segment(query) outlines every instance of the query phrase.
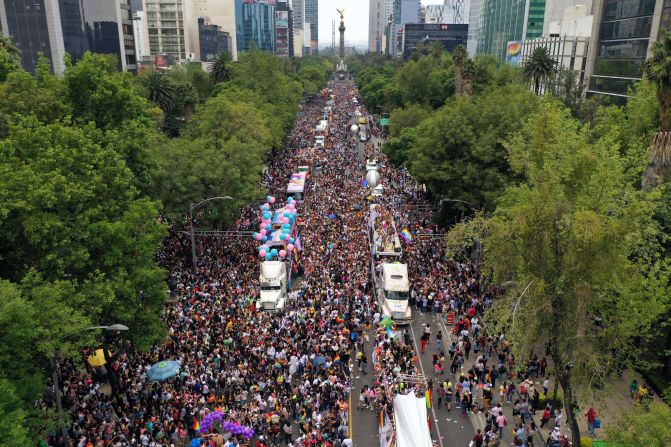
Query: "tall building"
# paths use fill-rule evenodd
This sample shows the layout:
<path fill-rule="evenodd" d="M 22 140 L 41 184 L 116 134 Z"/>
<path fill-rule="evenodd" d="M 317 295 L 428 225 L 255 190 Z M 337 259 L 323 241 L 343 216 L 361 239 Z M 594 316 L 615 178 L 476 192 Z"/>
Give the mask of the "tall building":
<path fill-rule="evenodd" d="M 254 46 L 261 51 L 275 52 L 276 39 L 275 30 L 275 0 L 236 0 L 235 7 L 237 51 L 248 51 Z"/>
<path fill-rule="evenodd" d="M 301 57 L 303 53 L 303 48 L 305 12 L 304 0 L 292 0 L 291 4 L 294 46 L 294 57 Z"/>
<path fill-rule="evenodd" d="M 237 60 L 236 22 L 235 9 L 235 0 L 188 0 L 198 5 L 195 13 L 196 17 L 203 17 L 209 20 L 210 24 L 218 26 L 221 32 L 227 32 L 232 39 L 231 53 L 234 60 Z"/>
<path fill-rule="evenodd" d="M 278 0 L 275 11 L 275 54 L 279 57 L 287 58 L 288 57 L 293 57 L 294 53 L 294 42 L 292 12 L 287 1 L 288 0 Z"/>
<path fill-rule="evenodd" d="M 527 0 L 524 22 L 524 32 L 523 39 L 534 39 L 542 36 L 544 27 L 546 0 Z"/>
<path fill-rule="evenodd" d="M 110 0 L 103 2 L 92 0 L 8 0 L 0 2 L 0 27 L 5 35 L 11 38 L 14 43 L 21 51 L 21 66 L 28 71 L 34 71 L 39 53 L 43 53 L 50 60 L 55 73 L 62 73 L 65 69 L 64 59 L 66 52 L 76 61 L 87 51 L 115 55 L 120 69 L 134 71 L 136 67 L 135 47 L 129 0 Z"/>
<path fill-rule="evenodd" d="M 588 66 L 589 82 L 587 95 L 606 95 L 620 101 L 626 99 L 629 89 L 633 83 L 641 79 L 643 72 L 643 64 L 649 55 L 651 44 L 657 40 L 660 29 L 669 27 L 671 14 L 671 0 L 594 0 L 593 9 L 595 16 L 593 34 L 596 43 L 590 48 Z"/>
<path fill-rule="evenodd" d="M 146 17 L 149 40 L 149 49 L 152 56 L 161 56 L 161 65 L 189 61 L 194 61 L 200 58 L 197 12 L 194 2 L 187 0 L 143 0 L 143 8 Z"/>
<path fill-rule="evenodd" d="M 497 56 L 500 61 L 505 60 L 507 44 L 510 41 L 522 41 L 524 38 L 524 21 L 526 9 L 526 3 L 522 0 L 482 0 L 481 13 L 481 20 L 479 26 L 479 33 L 477 47 L 477 53 L 484 54 L 491 54 Z"/>
<path fill-rule="evenodd" d="M 437 42 L 441 43 L 446 51 L 450 52 L 457 46 L 466 44 L 468 36 L 468 24 L 445 24 L 425 23 L 415 24 L 409 23 L 404 25 L 403 42 L 403 57 L 407 58 L 415 51 L 421 42 Z"/>
<path fill-rule="evenodd" d="M 318 36 L 319 32 L 318 23 L 318 0 L 304 0 L 304 13 L 305 21 L 310 24 L 310 49 L 312 54 L 318 54 L 318 43 L 319 45 Z M 334 4 L 333 8 L 337 7 Z"/>
<path fill-rule="evenodd" d="M 232 39 L 229 33 L 225 31 L 218 25 L 209 23 L 209 19 L 202 17 L 198 18 L 199 32 L 199 40 L 200 56 L 199 60 L 205 62 L 212 61 L 222 52 L 231 52 L 232 48 Z"/>
<path fill-rule="evenodd" d="M 383 51 L 383 37 L 385 30 L 387 19 L 385 14 L 386 0 L 369 0 L 369 25 L 368 48 L 369 52 L 379 53 Z"/>
<path fill-rule="evenodd" d="M 452 24 L 468 24 L 469 20 L 470 0 L 445 0 L 443 5 L 427 5 L 425 8 L 425 23 Z"/>
<path fill-rule="evenodd" d="M 467 50 L 470 56 L 474 56 L 476 53 L 478 45 L 478 39 L 480 31 L 482 10 L 482 0 L 471 0 L 468 14 L 469 16 L 468 22 L 469 26 L 468 33 Z"/>
<path fill-rule="evenodd" d="M 581 10 L 582 7 L 588 16 L 592 13 L 592 8 L 593 0 L 546 0 L 545 7 L 545 13 L 543 25 L 543 37 L 547 37 L 552 34 L 553 34 L 550 29 L 551 23 L 561 21 L 565 19 L 566 11 L 570 8 Z"/>
<path fill-rule="evenodd" d="M 145 14 L 143 10 L 138 10 L 132 14 L 134 39 L 135 41 L 136 58 L 138 62 L 142 60 L 150 55 L 148 34 L 147 31 Z"/>
<path fill-rule="evenodd" d="M 387 29 L 388 53 L 393 57 L 400 57 L 403 55 L 404 29 L 404 25 L 410 23 L 419 23 L 420 7 L 420 0 L 394 0 L 391 15 L 391 19 Z"/>

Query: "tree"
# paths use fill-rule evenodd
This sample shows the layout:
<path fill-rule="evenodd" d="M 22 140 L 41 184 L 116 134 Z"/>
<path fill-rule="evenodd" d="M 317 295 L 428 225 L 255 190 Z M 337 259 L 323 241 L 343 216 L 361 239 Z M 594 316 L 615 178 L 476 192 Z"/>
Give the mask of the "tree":
<path fill-rule="evenodd" d="M 557 63 L 552 57 L 546 47 L 537 47 L 532 53 L 530 57 L 523 66 L 522 71 L 522 75 L 525 82 L 533 84 L 535 93 L 539 96 L 541 93 L 541 86 L 543 82 L 548 80 L 556 71 L 555 67 Z"/>
<path fill-rule="evenodd" d="M 452 60 L 454 65 L 455 73 L 455 90 L 457 95 L 463 95 L 464 91 L 463 84 L 462 69 L 465 62 L 468 58 L 468 54 L 464 45 L 457 45 L 452 52 Z"/>
<path fill-rule="evenodd" d="M 613 423 L 606 427 L 606 433 L 610 444 L 631 447 L 663 447 L 671 445 L 671 428 L 668 423 L 671 418 L 671 408 L 667 405 L 661 402 L 651 403 L 648 408 L 642 408 L 638 406 L 622 412 Z"/>
<path fill-rule="evenodd" d="M 415 141 L 408 155 L 409 167 L 413 175 L 419 182 L 424 183 L 435 196 L 467 201 L 480 208 L 492 211 L 500 194 L 513 178 L 502 143 L 514 129 L 508 123 L 525 121 L 537 106 L 537 96 L 520 86 L 507 86 L 494 88 L 472 98 L 456 97 L 420 123 L 414 130 Z M 450 203 L 448 217 L 473 212 L 473 207 L 461 203 Z"/>
<path fill-rule="evenodd" d="M 117 63 L 115 58 L 107 55 L 95 54 L 87 52 L 75 65 L 69 65 L 64 75 L 64 81 L 68 88 L 68 100 L 72 107 L 73 119 L 78 122 L 85 124 L 92 121 L 101 129 L 121 127 L 124 121 L 147 117 L 147 101 L 139 95 L 134 85 L 134 81 L 130 73 L 121 73 L 117 71 Z"/>
<path fill-rule="evenodd" d="M 411 104 L 405 108 L 397 108 L 393 110 L 390 116 L 390 134 L 392 138 L 399 136 L 404 129 L 410 128 L 414 128 L 430 115 L 429 111 L 415 104 Z"/>
<path fill-rule="evenodd" d="M 562 398 L 574 445 L 580 445 L 580 431 L 574 415 L 577 387 L 598 384 L 614 371 L 619 352 L 630 348 L 633 337 L 657 318 L 663 307 L 646 303 L 640 295 L 655 298 L 630 255 L 649 227 L 650 207 L 626 180 L 620 155 L 615 147 L 607 141 L 589 142 L 587 135 L 565 109 L 551 100 L 544 100 L 539 110 L 532 114 L 519 133 L 512 134 L 507 144 L 511 168 L 524 179 L 520 185 L 508 185 L 488 223 L 483 245 L 485 270 L 495 284 L 512 281 L 507 293 L 496 301 L 488 318 L 495 331 L 502 331 L 512 343 L 517 358 L 524 362 L 531 353 L 547 349 L 553 362 L 554 376 L 562 388 Z"/>
<path fill-rule="evenodd" d="M 665 29 L 661 29 L 659 38 L 653 45 L 651 49 L 652 56 L 644 64 L 644 71 L 646 78 L 653 82 L 657 88 L 657 98 L 659 106 L 659 114 L 660 126 L 659 131 L 653 137 L 650 147 L 650 162 L 646 173 L 643 179 L 643 184 L 647 186 L 653 186 L 667 179 L 671 165 L 671 132 L 669 132 L 669 109 L 671 105 L 671 33 Z"/>
<path fill-rule="evenodd" d="M 462 92 L 463 96 L 470 97 L 473 95 L 473 84 L 476 78 L 477 74 L 477 70 L 473 60 L 469 58 L 464 61 L 463 66 L 461 70 L 462 84 Z"/>
<path fill-rule="evenodd" d="M 5 81 L 10 73 L 17 71 L 19 69 L 20 57 L 20 52 L 18 48 L 12 44 L 10 40 L 4 36 L 0 34 L 0 82 Z"/>
<path fill-rule="evenodd" d="M 163 110 L 166 115 L 171 111 L 175 104 L 175 88 L 171 81 L 165 74 L 154 71 L 152 71 L 140 77 L 140 82 L 145 90 L 145 96 L 148 100 L 153 102 Z"/>
<path fill-rule="evenodd" d="M 166 298 L 165 273 L 156 265 L 155 254 L 166 233 L 165 227 L 157 221 L 160 204 L 139 198 L 137 190 L 132 185 L 133 175 L 111 144 L 102 145 L 95 141 L 101 139 L 100 131 L 91 124 L 83 128 L 66 126 L 60 123 L 43 125 L 33 118 L 27 118 L 20 123 L 10 126 L 8 137 L 0 143 L 0 276 L 20 283 L 32 270 L 47 282 L 56 282 L 68 277 L 76 286 L 76 294 L 66 294 L 73 307 L 98 322 L 114 320 L 133 328 L 129 333 L 139 346 L 146 347 L 162 336 L 160 310 Z"/>
<path fill-rule="evenodd" d="M 213 80 L 216 84 L 229 81 L 230 79 L 230 73 L 229 66 L 233 61 L 231 53 L 227 51 L 221 51 L 217 56 L 210 67 L 209 71 L 211 76 Z"/>

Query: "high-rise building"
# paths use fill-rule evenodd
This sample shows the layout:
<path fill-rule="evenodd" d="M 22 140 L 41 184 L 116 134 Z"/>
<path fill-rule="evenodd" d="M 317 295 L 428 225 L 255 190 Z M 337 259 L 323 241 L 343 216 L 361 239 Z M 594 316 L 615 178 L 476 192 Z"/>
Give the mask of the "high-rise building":
<path fill-rule="evenodd" d="M 92 0 L 13 0 L 0 2 L 0 22 L 3 33 L 10 38 L 21 51 L 21 66 L 28 71 L 34 71 L 39 53 L 43 53 L 51 62 L 54 73 L 62 73 L 65 69 L 64 59 L 66 52 L 76 61 L 87 51 L 115 55 L 120 69 L 134 71 L 136 67 L 135 47 L 129 0 L 110 0 L 103 2 Z"/>
<path fill-rule="evenodd" d="M 425 23 L 451 24 L 468 24 L 469 20 L 470 0 L 445 0 L 443 5 L 427 5 L 425 8 Z"/>
<path fill-rule="evenodd" d="M 279 57 L 287 58 L 288 57 L 293 57 L 294 53 L 294 41 L 292 15 L 293 15 L 288 3 L 287 0 L 278 0 L 275 11 L 275 54 Z"/>
<path fill-rule="evenodd" d="M 293 30 L 294 50 L 294 57 L 301 57 L 303 53 L 304 26 L 305 16 L 305 7 L 304 0 L 291 0 L 291 5 Z"/>
<path fill-rule="evenodd" d="M 468 24 L 447 24 L 425 23 L 415 24 L 409 23 L 404 25 L 403 42 L 403 57 L 407 58 L 416 50 L 420 42 L 438 42 L 442 44 L 444 49 L 449 52 L 459 45 L 466 45 L 468 34 Z"/>
<path fill-rule="evenodd" d="M 524 39 L 534 39 L 542 36 L 544 27 L 546 0 L 527 0 L 524 24 Z"/>
<path fill-rule="evenodd" d="M 276 39 L 275 30 L 275 0 L 236 0 L 235 7 L 237 51 L 248 51 L 254 46 L 261 51 L 275 52 Z"/>
<path fill-rule="evenodd" d="M 386 2 L 385 0 L 369 0 L 369 25 L 368 48 L 369 52 L 379 53 L 383 51 L 383 37 L 385 30 L 387 19 L 385 14 Z"/>
<path fill-rule="evenodd" d="M 400 57 L 403 55 L 404 29 L 404 25 L 408 23 L 419 23 L 420 7 L 420 0 L 393 0 L 392 10 L 390 16 L 390 22 L 387 31 L 388 53 L 393 57 Z"/>
<path fill-rule="evenodd" d="M 204 17 L 209 20 L 210 24 L 218 26 L 220 31 L 228 33 L 232 40 L 231 53 L 234 60 L 237 60 L 236 24 L 235 7 L 235 0 L 188 0 L 197 4 L 197 9 L 195 13 L 197 17 Z"/>
<path fill-rule="evenodd" d="M 310 24 L 310 49 L 312 54 L 317 54 L 319 41 L 318 36 L 319 32 L 318 21 L 319 16 L 318 13 L 318 0 L 304 0 L 304 13 L 305 21 Z"/>
<path fill-rule="evenodd" d="M 641 79 L 643 72 L 643 64 L 649 55 L 651 44 L 658 39 L 659 29 L 670 26 L 671 0 L 594 0 L 593 9 L 595 17 L 592 35 L 596 42 L 590 48 L 587 72 L 589 76 L 588 95 L 605 95 L 622 100 L 626 99 L 629 89 L 633 83 Z"/>
<path fill-rule="evenodd" d="M 138 62 L 143 60 L 146 57 L 150 56 L 148 35 L 147 31 L 145 14 L 143 10 L 138 10 L 132 14 L 134 38 L 135 42 L 136 58 Z"/>
<path fill-rule="evenodd" d="M 198 24 L 198 18 L 195 3 L 189 0 L 143 0 L 143 8 L 146 17 L 149 40 L 149 49 L 152 56 L 161 56 L 161 63 L 156 65 L 162 65 L 176 63 L 183 61 L 194 61 L 200 59 Z"/>
<path fill-rule="evenodd" d="M 468 33 L 467 50 L 470 56 L 474 56 L 476 53 L 478 45 L 478 38 L 481 24 L 482 6 L 482 0 L 471 0 L 468 15 L 469 15 L 468 22 L 469 26 Z"/>
<path fill-rule="evenodd" d="M 477 53 L 484 54 L 491 54 L 497 56 L 500 61 L 505 60 L 507 45 L 508 41 L 522 41 L 524 38 L 524 23 L 526 8 L 526 2 L 522 0 L 482 0 L 481 13 L 481 20 L 479 26 L 479 31 Z"/>
<path fill-rule="evenodd" d="M 232 39 L 229 33 L 223 30 L 220 26 L 209 23 L 209 19 L 202 17 L 198 18 L 199 30 L 199 37 L 200 59 L 198 60 L 205 62 L 212 61 L 222 52 L 231 52 L 232 48 Z"/>

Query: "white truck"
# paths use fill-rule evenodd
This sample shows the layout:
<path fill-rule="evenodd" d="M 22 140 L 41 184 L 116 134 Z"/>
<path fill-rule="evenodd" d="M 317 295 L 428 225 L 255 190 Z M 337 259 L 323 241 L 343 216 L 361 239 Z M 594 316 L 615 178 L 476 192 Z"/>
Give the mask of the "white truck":
<path fill-rule="evenodd" d="M 382 262 L 376 266 L 374 277 L 375 294 L 382 316 L 390 316 L 398 325 L 409 324 L 412 318 L 412 312 L 409 303 L 409 284 L 408 273 L 406 264 L 391 262 Z"/>
<path fill-rule="evenodd" d="M 256 305 L 256 309 L 270 312 L 278 312 L 284 309 L 288 296 L 287 273 L 286 263 L 283 261 L 265 261 L 260 263 L 260 278 L 259 276 L 260 289 L 259 298 Z"/>

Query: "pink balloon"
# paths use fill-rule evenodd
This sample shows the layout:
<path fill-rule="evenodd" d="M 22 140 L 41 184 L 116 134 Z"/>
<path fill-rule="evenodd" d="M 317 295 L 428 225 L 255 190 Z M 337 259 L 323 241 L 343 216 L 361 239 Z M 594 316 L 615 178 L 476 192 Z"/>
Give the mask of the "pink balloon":
<path fill-rule="evenodd" d="M 267 254 L 266 250 L 260 250 L 259 252 L 259 256 L 263 258 L 265 258 L 266 254 Z"/>
<path fill-rule="evenodd" d="M 283 217 L 282 220 L 283 223 L 289 223 L 289 219 L 287 217 Z"/>
<path fill-rule="evenodd" d="M 288 252 L 292 252 L 294 248 L 294 244 L 288 244 L 287 247 Z"/>
<path fill-rule="evenodd" d="M 269 202 L 272 204 L 274 204 L 276 199 L 274 198 L 276 197 L 270 197 Z"/>
<path fill-rule="evenodd" d="M 261 233 L 257 233 L 255 238 L 257 241 L 261 241 L 263 236 Z"/>
<path fill-rule="evenodd" d="M 279 252 L 279 256 L 283 258 L 284 257 L 286 256 L 286 251 L 284 250 L 280 250 Z"/>
<path fill-rule="evenodd" d="M 266 235 L 267 234 L 267 230 L 264 228 L 263 227 L 260 231 L 261 236 L 262 235 Z"/>

